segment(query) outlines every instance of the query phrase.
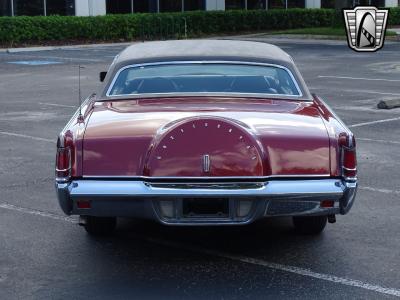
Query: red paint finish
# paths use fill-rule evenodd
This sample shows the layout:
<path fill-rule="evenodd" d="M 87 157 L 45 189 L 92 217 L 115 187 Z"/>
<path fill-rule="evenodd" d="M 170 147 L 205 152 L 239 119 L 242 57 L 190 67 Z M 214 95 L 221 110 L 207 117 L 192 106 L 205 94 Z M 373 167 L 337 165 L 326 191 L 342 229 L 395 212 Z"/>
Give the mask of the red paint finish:
<path fill-rule="evenodd" d="M 88 176 L 229 176 L 308 175 L 330 175 L 337 164 L 337 157 L 331 153 L 335 145 L 326 127 L 333 121 L 333 115 L 323 120 L 321 111 L 322 103 L 282 100 L 210 97 L 189 97 L 185 98 L 166 98 L 96 102 L 85 131 L 83 146 L 82 174 Z M 202 158 L 206 154 L 210 155 L 211 169 L 209 174 L 203 171 Z"/>
<path fill-rule="evenodd" d="M 347 131 L 342 124 L 319 97 L 314 95 L 314 101 L 315 107 L 317 107 L 321 115 L 321 117 L 327 129 L 327 133 L 329 137 L 330 147 L 330 172 L 332 176 L 342 176 L 340 150 L 341 145 L 339 141 L 343 136 L 347 138 Z"/>
<path fill-rule="evenodd" d="M 263 163 L 268 170 L 269 168 L 267 158 L 263 159 L 262 149 L 260 149 L 255 138 L 239 125 L 232 121 L 220 118 L 200 117 L 186 119 L 165 132 L 160 132 L 146 162 L 145 171 L 145 175 L 161 177 L 166 176 L 183 176 L 187 177 L 214 176 L 263 176 Z M 204 165 L 205 155 L 208 155 L 210 159 L 210 168 L 208 172 Z"/>
<path fill-rule="evenodd" d="M 66 148 L 69 148 L 71 152 L 71 177 L 82 177 L 82 161 L 83 139 L 86 125 L 89 119 L 90 115 L 92 111 L 92 106 L 94 102 L 90 101 L 85 105 L 81 108 L 82 116 L 79 116 L 78 112 L 76 112 L 67 125 L 61 133 L 58 139 L 57 144 L 57 148 L 62 148 L 61 145 Z M 90 98 L 94 100 L 93 96 Z"/>

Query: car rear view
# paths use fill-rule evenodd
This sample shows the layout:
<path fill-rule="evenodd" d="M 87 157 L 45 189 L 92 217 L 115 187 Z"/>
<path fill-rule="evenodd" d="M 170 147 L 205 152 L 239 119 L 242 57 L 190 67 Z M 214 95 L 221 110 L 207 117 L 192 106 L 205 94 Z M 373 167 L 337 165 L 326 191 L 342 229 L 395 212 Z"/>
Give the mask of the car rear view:
<path fill-rule="evenodd" d="M 353 134 L 319 97 L 310 94 L 291 57 L 277 47 L 263 43 L 231 41 L 179 41 L 146 43 L 129 47 L 121 53 L 111 66 L 100 94 L 86 100 L 80 111 L 60 135 L 57 160 L 57 190 L 61 206 L 66 214 L 81 215 L 81 223 L 90 234 L 111 233 L 115 227 L 117 217 L 131 217 L 151 219 L 168 225 L 243 225 L 267 217 L 293 217 L 294 226 L 302 233 L 320 233 L 328 222 L 335 222 L 335 214 L 346 214 L 353 203 L 357 189 L 355 143 Z"/>

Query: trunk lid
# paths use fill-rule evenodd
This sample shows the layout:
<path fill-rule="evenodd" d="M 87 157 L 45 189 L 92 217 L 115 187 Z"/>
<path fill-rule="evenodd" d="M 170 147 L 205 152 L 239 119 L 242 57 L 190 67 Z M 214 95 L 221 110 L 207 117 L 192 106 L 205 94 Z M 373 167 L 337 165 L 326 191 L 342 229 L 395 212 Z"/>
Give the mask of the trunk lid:
<path fill-rule="evenodd" d="M 316 106 L 311 102 L 288 100 L 270 100 L 266 99 L 193 97 L 191 98 L 165 98 L 96 102 L 85 132 L 83 144 L 83 164 L 82 175 L 87 176 L 140 176 L 163 177 L 261 176 L 278 175 L 286 176 L 317 175 L 330 175 L 329 140 L 326 129 Z"/>

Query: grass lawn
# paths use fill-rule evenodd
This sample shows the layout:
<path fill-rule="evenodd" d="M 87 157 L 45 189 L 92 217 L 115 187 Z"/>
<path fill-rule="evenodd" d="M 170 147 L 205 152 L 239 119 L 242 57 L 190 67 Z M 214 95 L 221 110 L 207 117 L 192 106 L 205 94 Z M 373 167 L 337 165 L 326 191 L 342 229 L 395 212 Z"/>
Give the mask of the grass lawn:
<path fill-rule="evenodd" d="M 277 31 L 272 32 L 272 34 L 295 34 L 312 35 L 316 35 L 337 36 L 343 36 L 343 38 L 346 34 L 344 28 L 328 27 L 318 27 L 316 28 L 305 28 L 293 29 Z M 387 36 L 393 36 L 397 35 L 394 32 L 388 31 L 386 33 Z"/>

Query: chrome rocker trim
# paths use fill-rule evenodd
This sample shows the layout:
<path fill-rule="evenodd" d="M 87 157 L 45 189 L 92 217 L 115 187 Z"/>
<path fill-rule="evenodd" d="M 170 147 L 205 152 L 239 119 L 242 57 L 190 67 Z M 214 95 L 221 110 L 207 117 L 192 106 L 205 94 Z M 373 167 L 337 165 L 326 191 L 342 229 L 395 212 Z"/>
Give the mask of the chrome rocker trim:
<path fill-rule="evenodd" d="M 195 183 L 178 183 L 174 182 L 154 183 L 143 181 L 117 180 L 84 180 L 74 180 L 68 183 L 56 182 L 56 190 L 60 206 L 67 215 L 82 215 L 128 217 L 136 217 L 156 220 L 164 224 L 181 225 L 207 225 L 246 224 L 264 217 L 281 216 L 346 214 L 350 209 L 354 201 L 357 189 L 357 181 L 345 181 L 341 179 L 275 180 L 263 182 Z M 186 198 L 222 198 L 229 198 L 230 207 L 235 207 L 240 200 L 254 201 L 249 215 L 244 218 L 230 217 L 225 219 L 211 218 L 177 218 L 167 220 L 161 216 L 157 204 L 160 200 L 179 201 Z M 76 201 L 90 201 L 91 209 L 79 209 Z M 334 200 L 334 207 L 321 207 L 320 202 L 324 200 Z"/>

